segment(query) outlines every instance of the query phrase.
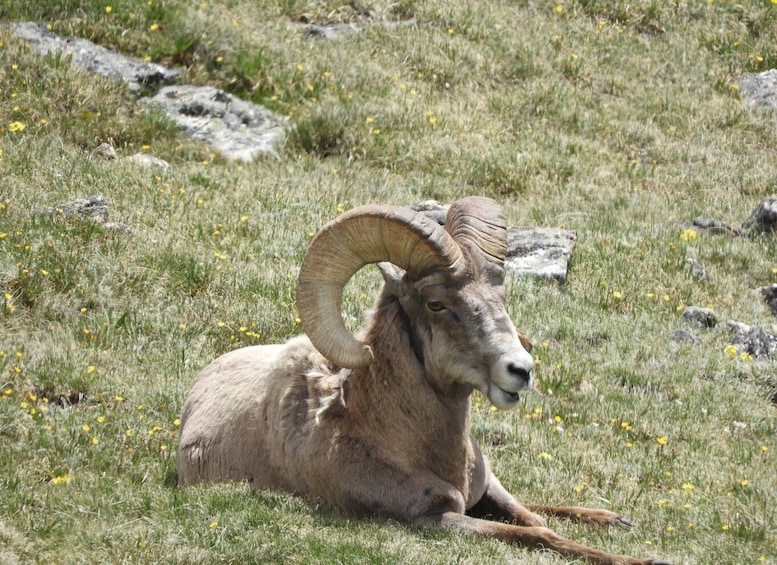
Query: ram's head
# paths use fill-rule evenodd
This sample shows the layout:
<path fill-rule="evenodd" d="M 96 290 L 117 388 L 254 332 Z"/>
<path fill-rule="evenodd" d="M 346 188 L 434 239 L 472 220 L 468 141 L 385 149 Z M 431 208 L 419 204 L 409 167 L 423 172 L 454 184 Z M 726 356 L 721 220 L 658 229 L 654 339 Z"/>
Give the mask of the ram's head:
<path fill-rule="evenodd" d="M 533 360 L 529 353 L 530 345 L 516 330 L 505 311 L 504 262 L 506 251 L 506 224 L 500 208 L 494 201 L 479 196 L 456 201 L 449 209 L 444 228 L 420 213 L 404 208 L 389 206 L 363 206 L 346 213 L 323 228 L 312 242 L 301 268 L 297 299 L 301 319 L 311 341 L 322 354 L 336 365 L 349 368 L 366 367 L 374 360 L 371 345 L 358 340 L 345 328 L 340 311 L 343 287 L 357 270 L 370 263 L 378 263 L 388 291 L 398 298 L 409 320 L 414 351 L 438 385 L 462 385 L 479 390 L 500 408 L 510 407 L 518 401 L 518 391 L 530 385 Z"/>

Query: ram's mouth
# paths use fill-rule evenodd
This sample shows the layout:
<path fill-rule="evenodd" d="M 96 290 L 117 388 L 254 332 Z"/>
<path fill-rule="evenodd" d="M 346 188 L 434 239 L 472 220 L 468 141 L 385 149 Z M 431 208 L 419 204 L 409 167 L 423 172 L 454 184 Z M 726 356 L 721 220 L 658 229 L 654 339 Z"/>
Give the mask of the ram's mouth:
<path fill-rule="evenodd" d="M 520 400 L 519 393 L 517 392 L 510 392 L 500 388 L 501 391 L 507 396 L 511 403 L 516 403 Z"/>
<path fill-rule="evenodd" d="M 511 405 L 516 404 L 520 399 L 518 391 L 509 391 L 502 388 L 494 384 L 494 388 L 500 392 L 506 399 L 508 404 Z"/>

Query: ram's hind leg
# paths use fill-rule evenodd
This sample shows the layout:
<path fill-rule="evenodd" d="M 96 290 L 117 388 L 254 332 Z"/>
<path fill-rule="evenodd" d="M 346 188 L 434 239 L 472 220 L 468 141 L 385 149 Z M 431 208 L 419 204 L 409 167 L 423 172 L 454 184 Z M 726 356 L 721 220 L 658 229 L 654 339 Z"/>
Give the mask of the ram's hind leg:
<path fill-rule="evenodd" d="M 578 521 L 611 525 L 629 528 L 633 527 L 632 522 L 622 516 L 608 510 L 584 508 L 585 507 L 572 507 L 550 506 L 526 504 L 524 507 L 533 512 L 554 516 L 567 518 Z"/>

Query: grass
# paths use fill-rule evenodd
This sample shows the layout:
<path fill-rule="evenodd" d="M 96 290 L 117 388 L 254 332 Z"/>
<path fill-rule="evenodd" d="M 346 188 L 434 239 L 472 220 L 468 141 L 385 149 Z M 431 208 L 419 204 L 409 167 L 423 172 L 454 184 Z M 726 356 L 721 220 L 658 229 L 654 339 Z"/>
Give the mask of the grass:
<path fill-rule="evenodd" d="M 0 307 L 0 563 L 166 563 L 565 562 L 491 541 L 407 530 L 399 525 L 349 521 L 290 496 L 229 485 L 177 489 L 174 460 L 179 413 L 195 373 L 217 355 L 237 346 L 281 341 L 300 332 L 293 299 L 297 270 L 312 232 L 343 210 L 368 202 L 403 204 L 482 193 L 500 200 L 512 225 L 562 225 L 580 236 L 567 286 L 521 278 L 509 281 L 509 312 L 536 345 L 538 392 L 529 394 L 514 411 L 496 412 L 477 398 L 473 429 L 502 482 L 523 501 L 609 507 L 634 519 L 637 529 L 622 531 L 552 520 L 552 526 L 567 536 L 610 551 L 670 559 L 677 563 L 776 563 L 775 415 L 769 394 L 777 375 L 776 361 L 744 358 L 720 331 L 692 329 L 703 345 L 674 344 L 666 335 L 681 326 L 684 306 L 712 306 L 719 317 L 774 329 L 775 320 L 750 290 L 777 281 L 777 241 L 772 235 L 746 239 L 684 230 L 701 214 L 739 225 L 761 199 L 776 192 L 774 115 L 750 108 L 739 99 L 736 83 L 741 74 L 773 68 L 777 6 L 767 1 L 620 2 L 598 1 L 488 3 L 406 0 L 395 4 L 300 1 L 193 3 L 177 0 L 17 2 L 0 2 L 0 19 L 43 21 L 59 34 L 85 37 L 136 56 L 185 67 L 188 83 L 214 85 L 288 115 L 295 126 L 282 157 L 232 163 L 179 134 L 162 115 L 142 113 L 121 85 L 71 69 L 65 56 L 37 57 L 5 29 L 0 30 Z M 109 201 L 110 220 L 127 224 L 132 234 L 111 231 L 85 220 L 28 213 L 98 193 Z M 416 19 L 414 26 L 371 27 L 336 42 L 305 39 L 304 23 L 367 22 L 369 13 L 386 20 Z M 344 308 L 356 326 L 379 286 L 374 270 L 366 270 L 347 289 Z M 173 164 L 170 171 L 139 168 L 124 161 L 104 161 L 91 152 L 101 142 L 110 142 L 122 157 L 144 150 Z M 692 256 L 710 271 L 709 284 L 693 279 L 684 264 Z"/>

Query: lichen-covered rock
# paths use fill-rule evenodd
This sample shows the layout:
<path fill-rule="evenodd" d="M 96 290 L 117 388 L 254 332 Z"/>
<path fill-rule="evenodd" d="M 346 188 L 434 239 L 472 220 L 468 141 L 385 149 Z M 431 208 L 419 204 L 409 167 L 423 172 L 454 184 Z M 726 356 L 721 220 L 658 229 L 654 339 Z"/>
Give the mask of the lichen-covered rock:
<path fill-rule="evenodd" d="M 732 334 L 731 343 L 737 346 L 738 350 L 748 354 L 755 358 L 766 358 L 777 354 L 777 336 L 772 335 L 762 328 L 741 323 L 735 322 L 728 322 L 722 326 Z"/>
<path fill-rule="evenodd" d="M 745 74 L 739 82 L 739 92 L 743 99 L 752 105 L 762 107 L 773 109 L 777 109 L 777 69 L 770 69 L 761 73 Z"/>
<path fill-rule="evenodd" d="M 765 198 L 762 202 L 757 205 L 748 218 L 743 224 L 742 229 L 743 233 L 750 236 L 765 233 L 777 233 L 777 195 Z"/>
<path fill-rule="evenodd" d="M 108 204 L 105 198 L 100 195 L 94 195 L 67 203 L 52 207 L 35 209 L 30 212 L 34 215 L 56 215 L 73 218 L 88 218 L 101 223 L 107 221 L 108 217 Z"/>
<path fill-rule="evenodd" d="M 683 319 L 701 327 L 711 328 L 717 326 L 717 319 L 714 310 L 692 306 L 688 306 L 683 312 Z"/>
<path fill-rule="evenodd" d="M 775 316 L 777 316 L 777 284 L 771 284 L 758 289 L 771 313 Z"/>
<path fill-rule="evenodd" d="M 505 265 L 506 271 L 521 275 L 527 275 L 554 279 L 562 284 L 566 283 L 569 265 L 577 240 L 577 235 L 575 231 L 546 227 L 509 227 L 508 232 L 508 251 Z"/>
<path fill-rule="evenodd" d="M 18 22 L 10 25 L 14 33 L 26 41 L 33 50 L 43 55 L 50 55 L 59 53 L 70 55 L 72 64 L 89 72 L 122 80 L 127 83 L 130 91 L 139 92 L 143 87 L 176 83 L 182 75 L 182 70 L 127 56 L 95 44 L 85 39 L 70 37 L 63 38 L 48 30 L 44 25 L 33 22 Z"/>
<path fill-rule="evenodd" d="M 189 137 L 209 144 L 227 158 L 249 162 L 261 154 L 275 152 L 278 146 L 284 142 L 288 120 L 261 106 L 240 99 L 214 87 L 202 87 L 185 85 L 163 87 L 155 96 L 141 99 L 140 103 L 150 107 L 162 109 Z"/>

